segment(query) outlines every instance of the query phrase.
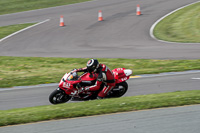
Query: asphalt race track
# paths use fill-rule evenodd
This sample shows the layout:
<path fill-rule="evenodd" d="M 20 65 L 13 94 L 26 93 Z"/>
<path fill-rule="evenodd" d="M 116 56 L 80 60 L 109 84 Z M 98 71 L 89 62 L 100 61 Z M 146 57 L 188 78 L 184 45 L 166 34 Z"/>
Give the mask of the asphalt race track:
<path fill-rule="evenodd" d="M 0 15 L 0 26 L 15 24 L 34 22 L 41 22 L 49 19 L 49 21 L 19 33 L 0 42 L 0 56 L 22 56 L 45 57 L 52 57 L 111 58 L 156 59 L 200 59 L 200 44 L 192 44 L 168 43 L 160 42 L 150 37 L 149 30 L 154 23 L 163 16 L 172 11 L 178 8 L 197 1 L 198 0 L 152 0 L 148 1 L 128 0 L 95 0 L 95 1 L 37 10 L 18 13 L 5 15 Z M 36 124 L 7 127 L 0 128 L 1 132 L 21 132 L 41 132 L 45 133 L 80 132 L 84 131 L 89 133 L 98 132 L 109 132 L 113 133 L 124 132 L 124 133 L 133 131 L 137 133 L 143 132 L 154 133 L 172 133 L 176 132 L 187 133 L 189 132 L 194 133 L 199 133 L 199 105 L 176 108 L 162 109 L 101 116 L 78 119 L 72 119 L 64 121 L 55 121 Z M 187 90 L 198 90 L 200 85 L 199 79 L 200 77 L 199 73 L 192 73 L 190 74 L 174 75 L 133 79 L 128 80 L 129 90 L 125 96 L 139 95 Z M 0 110 L 50 104 L 48 101 L 49 94 L 55 89 L 56 85 L 49 87 L 40 87 L 11 90 L 6 90 L 0 89 Z M 102 10 L 104 21 L 98 23 L 97 18 L 98 10 Z M 60 14 L 64 16 L 66 27 L 59 27 Z M 136 5 L 140 3 L 142 15 L 136 16 Z"/>
<path fill-rule="evenodd" d="M 200 109 L 200 105 L 192 105 L 194 106 L 189 106 L 173 108 L 150 110 L 141 111 L 116 114 L 87 117 L 74 119 L 70 119 L 46 122 L 31 124 L 15 126 L 7 127 L 0 128 L 1 133 L 57 133 L 64 133 L 68 132 L 75 133 L 109 133 L 162 133 L 199 133 L 200 128 L 199 125 L 199 121 L 200 117 L 199 113 Z"/>
<path fill-rule="evenodd" d="M 152 0 L 148 1 L 126 0 L 96 0 L 94 1 L 81 3 L 77 4 L 31 11 L 0 16 L 1 21 L 0 26 L 22 23 L 42 21 L 49 19 L 49 21 L 40 25 L 34 27 L 9 38 L 1 42 L 0 43 L 0 56 L 25 56 L 60 57 L 85 57 L 92 58 L 90 57 L 113 58 L 125 58 L 168 59 L 199 59 L 200 57 L 199 50 L 200 52 L 200 44 L 173 44 L 160 42 L 150 37 L 149 32 L 152 25 L 160 18 L 170 12 L 180 7 L 196 1 L 198 0 Z M 97 21 L 98 17 L 98 11 L 102 9 L 104 21 L 100 22 Z M 140 16 L 136 16 L 136 5 L 140 3 L 142 15 Z M 60 15 L 64 16 L 65 27 L 59 27 Z"/>
<path fill-rule="evenodd" d="M 129 96 L 142 95 L 159 93 L 172 92 L 178 91 L 193 90 L 199 90 L 200 88 L 200 71 L 196 73 L 190 73 L 192 72 L 187 73 L 170 75 L 158 75 L 148 76 L 150 77 L 143 76 L 140 78 L 136 78 L 130 79 L 127 81 L 129 86 L 129 90 L 127 92 L 124 96 Z M 50 93 L 58 87 L 58 83 L 53 85 L 48 85 L 33 87 L 20 87 L 4 89 L 0 89 L 0 110 L 4 110 L 16 108 L 30 107 L 42 105 L 50 105 L 50 103 L 48 100 Z"/>

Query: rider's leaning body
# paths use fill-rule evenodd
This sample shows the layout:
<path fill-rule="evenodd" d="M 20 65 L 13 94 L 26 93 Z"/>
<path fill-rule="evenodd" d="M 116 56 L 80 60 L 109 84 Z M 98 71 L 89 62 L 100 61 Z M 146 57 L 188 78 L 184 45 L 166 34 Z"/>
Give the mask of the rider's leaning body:
<path fill-rule="evenodd" d="M 104 64 L 99 64 L 98 60 L 96 59 L 92 59 L 87 62 L 87 67 L 74 70 L 77 72 L 83 72 L 96 73 L 98 76 L 95 84 L 94 85 L 82 88 L 83 91 L 96 91 L 100 89 L 102 83 L 105 83 L 105 87 L 98 93 L 98 97 L 96 98 L 102 99 L 100 98 L 104 98 L 107 94 L 115 85 L 115 81 L 113 72 Z"/>

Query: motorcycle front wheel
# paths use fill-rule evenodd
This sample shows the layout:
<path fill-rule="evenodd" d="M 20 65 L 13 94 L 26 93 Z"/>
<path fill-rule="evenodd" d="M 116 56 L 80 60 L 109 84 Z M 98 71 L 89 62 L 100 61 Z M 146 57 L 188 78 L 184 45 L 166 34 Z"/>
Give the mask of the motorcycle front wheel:
<path fill-rule="evenodd" d="M 72 98 L 64 92 L 60 90 L 55 90 L 50 94 L 49 99 L 50 103 L 55 104 L 65 103 L 66 102 L 70 100 Z"/>

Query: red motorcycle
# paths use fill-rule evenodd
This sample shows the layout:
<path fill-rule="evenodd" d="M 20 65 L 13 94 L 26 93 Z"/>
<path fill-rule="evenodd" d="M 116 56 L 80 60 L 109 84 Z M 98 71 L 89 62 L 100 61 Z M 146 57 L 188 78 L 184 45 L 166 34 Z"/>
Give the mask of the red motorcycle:
<path fill-rule="evenodd" d="M 89 72 L 84 73 L 79 76 L 78 76 L 77 72 L 69 72 L 71 73 L 66 73 L 62 78 L 59 84 L 59 87 L 51 93 L 49 97 L 49 101 L 53 104 L 65 103 L 66 102 L 70 100 L 91 100 L 96 99 L 99 92 L 103 89 L 106 84 L 107 83 L 103 83 L 98 91 L 91 91 L 85 92 L 80 90 L 81 87 L 90 86 L 94 85 L 98 76 L 98 74 L 94 73 L 87 73 Z M 111 90 L 109 92 L 106 97 L 107 98 L 116 97 L 120 97 L 124 95 L 128 89 L 128 85 L 126 81 L 127 80 L 129 79 L 131 74 L 132 74 L 132 70 L 123 68 L 117 68 L 111 71 L 113 72 L 115 79 L 115 83 L 116 83 L 115 87 Z"/>

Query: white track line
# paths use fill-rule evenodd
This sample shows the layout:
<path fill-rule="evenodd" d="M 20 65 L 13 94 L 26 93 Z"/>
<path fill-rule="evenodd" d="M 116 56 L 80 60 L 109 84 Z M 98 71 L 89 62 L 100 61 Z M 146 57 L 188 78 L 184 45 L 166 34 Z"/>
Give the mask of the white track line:
<path fill-rule="evenodd" d="M 192 3 L 179 8 L 167 14 L 158 20 L 151 26 L 150 31 L 150 36 L 154 39 L 161 42 L 170 43 L 178 43 L 176 42 L 170 42 L 162 40 L 157 39 L 154 35 L 153 32 L 156 25 L 165 18 L 170 15 L 177 11 L 186 7 L 200 2 L 200 1 L 198 1 L 193 3 Z M 198 44 L 196 43 L 187 43 L 190 44 Z M 185 43 L 183 44 L 188 44 L 186 43 Z"/>
<path fill-rule="evenodd" d="M 141 76 L 137 78 L 148 78 L 153 77 L 168 76 L 178 75 L 193 74 L 200 73 L 200 70 L 187 70 L 189 71 L 175 72 L 168 72 L 156 74 L 147 74 L 139 75 L 137 76 Z"/>
<path fill-rule="evenodd" d="M 36 26 L 46 22 L 50 20 L 51 19 L 47 19 L 47 20 L 40 22 L 31 26 L 27 27 L 23 29 L 13 33 L 1 39 L 0 38 L 0 42 L 4 41 L 5 39 L 9 39 L 8 38 L 13 36 L 19 33 L 29 29 Z"/>
<path fill-rule="evenodd" d="M 200 78 L 190 78 L 196 80 L 200 80 Z"/>

